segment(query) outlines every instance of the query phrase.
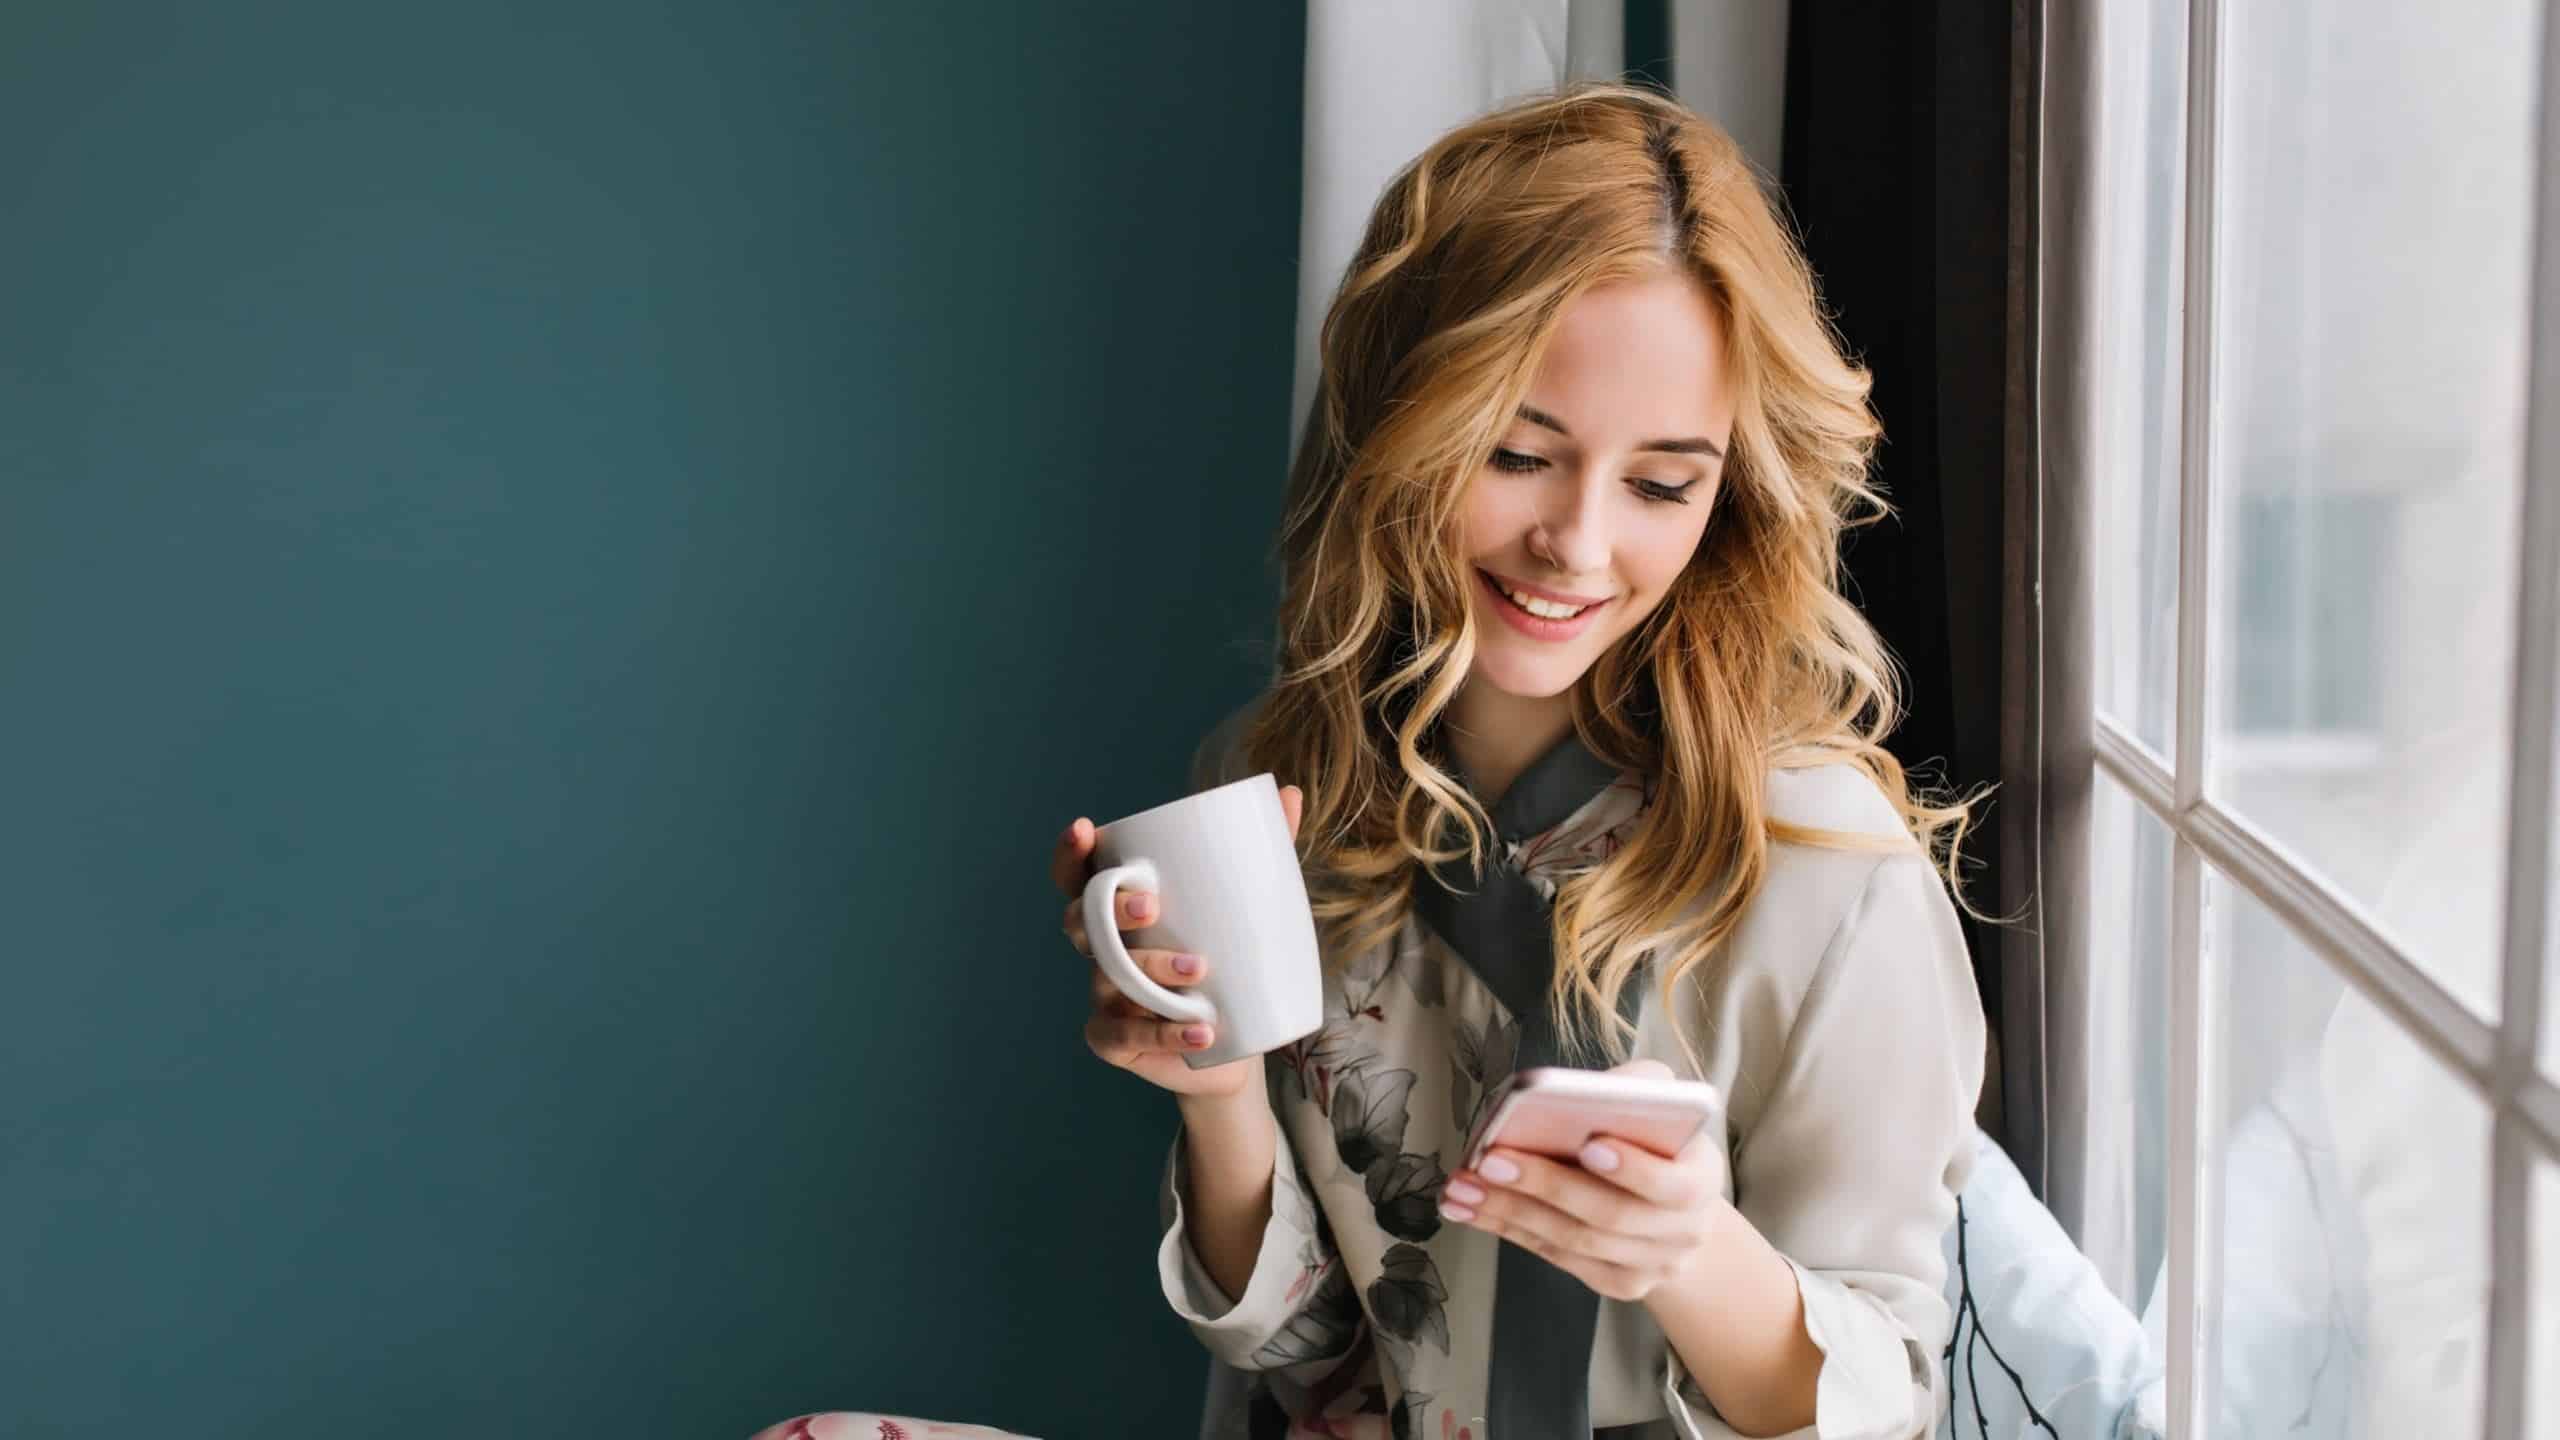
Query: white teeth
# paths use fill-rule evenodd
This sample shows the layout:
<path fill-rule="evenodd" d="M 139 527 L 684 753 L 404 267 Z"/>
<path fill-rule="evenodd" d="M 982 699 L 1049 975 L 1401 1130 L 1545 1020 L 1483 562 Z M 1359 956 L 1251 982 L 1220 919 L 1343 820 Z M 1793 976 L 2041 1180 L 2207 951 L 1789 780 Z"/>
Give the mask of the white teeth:
<path fill-rule="evenodd" d="M 1500 586 L 1503 593 L 1517 605 L 1532 614 L 1544 618 L 1559 620 L 1569 619 L 1581 613 L 1589 606 L 1566 606 L 1522 594 Z"/>

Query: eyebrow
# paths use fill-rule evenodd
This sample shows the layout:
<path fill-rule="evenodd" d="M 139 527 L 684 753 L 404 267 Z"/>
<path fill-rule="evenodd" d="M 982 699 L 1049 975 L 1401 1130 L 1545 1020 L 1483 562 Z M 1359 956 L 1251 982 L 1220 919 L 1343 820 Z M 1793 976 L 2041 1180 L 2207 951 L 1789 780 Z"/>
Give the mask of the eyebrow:
<path fill-rule="evenodd" d="M 1701 454 L 1722 459 L 1723 450 L 1707 437 L 1646 439 L 1634 447 L 1635 451 L 1680 454 Z M 1518 418 L 1551 430 L 1570 439 L 1570 431 L 1556 418 L 1534 407 L 1524 404 L 1517 410 Z"/>

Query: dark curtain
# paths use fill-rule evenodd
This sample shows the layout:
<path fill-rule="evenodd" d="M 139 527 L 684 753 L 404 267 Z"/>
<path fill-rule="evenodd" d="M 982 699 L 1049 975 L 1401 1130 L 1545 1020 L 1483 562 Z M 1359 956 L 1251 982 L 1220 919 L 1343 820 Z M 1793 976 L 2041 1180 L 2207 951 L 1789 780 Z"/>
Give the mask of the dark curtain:
<path fill-rule="evenodd" d="M 1922 778 L 1963 790 L 1998 783 L 1966 845 L 1965 892 L 1975 907 L 2014 923 L 1965 922 L 1993 1041 L 1979 1118 L 2044 1193 L 2044 918 L 2038 915 L 2043 652 L 2030 344 L 2033 331 L 2035 74 L 2032 0 L 1800 0 L 1789 25 L 1782 188 L 1840 333 L 1871 371 L 1885 437 L 1875 472 L 1898 516 L 1853 533 L 1845 553 L 1851 592 L 1906 670 L 1909 712 L 1890 743 L 1898 758 Z"/>

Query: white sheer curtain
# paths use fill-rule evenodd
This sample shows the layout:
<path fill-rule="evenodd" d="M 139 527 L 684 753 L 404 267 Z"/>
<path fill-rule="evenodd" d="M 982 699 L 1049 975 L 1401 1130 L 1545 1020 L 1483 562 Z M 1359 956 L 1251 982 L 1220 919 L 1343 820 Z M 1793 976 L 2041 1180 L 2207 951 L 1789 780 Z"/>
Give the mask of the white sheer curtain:
<path fill-rule="evenodd" d="M 1392 175 L 1442 132 L 1511 99 L 1573 79 L 1614 77 L 1624 66 L 1624 0 L 1309 0 L 1305 71 L 1304 148 L 1297 341 L 1290 424 L 1293 445 L 1313 397 L 1318 329 L 1379 192 Z M 1674 87 L 1686 104 L 1724 125 L 1766 171 L 1777 173 L 1788 0 L 1676 0 L 1671 9 Z"/>
<path fill-rule="evenodd" d="M 1361 0 L 1308 0 L 1298 312 L 1290 433 L 1294 445 L 1315 392 L 1318 329 L 1385 182 L 1446 129 L 1522 95 L 1573 78 L 1614 75 L 1621 65 L 1622 0 L 1414 0 L 1386 5 Z"/>

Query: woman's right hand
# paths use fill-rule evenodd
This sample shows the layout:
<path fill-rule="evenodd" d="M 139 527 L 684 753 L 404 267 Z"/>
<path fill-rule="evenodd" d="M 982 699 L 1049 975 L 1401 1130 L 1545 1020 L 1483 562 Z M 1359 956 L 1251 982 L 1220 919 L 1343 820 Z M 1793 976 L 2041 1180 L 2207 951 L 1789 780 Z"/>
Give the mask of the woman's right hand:
<path fill-rule="evenodd" d="M 1215 1040 L 1214 1027 L 1165 1019 L 1124 996 L 1094 961 L 1083 918 L 1083 893 L 1094 871 L 1095 826 L 1081 815 L 1072 822 L 1053 849 L 1052 878 L 1067 898 L 1062 928 L 1076 951 L 1087 958 L 1093 1006 L 1083 1031 L 1089 1047 L 1101 1060 L 1130 1071 L 1177 1096 L 1232 1097 L 1259 1083 L 1264 1069 L 1259 1055 L 1194 1070 L 1183 1054 L 1205 1048 Z M 1177 990 L 1200 984 L 1219 957 L 1200 955 L 1197 971 L 1186 975 L 1175 970 L 1176 951 L 1129 946 L 1130 957 L 1141 971 L 1161 985 Z M 1123 932 L 1158 924 L 1158 895 L 1125 887 L 1117 897 L 1116 920 Z M 1280 787 L 1280 798 L 1293 843 L 1300 824 L 1303 792 L 1292 784 Z"/>

